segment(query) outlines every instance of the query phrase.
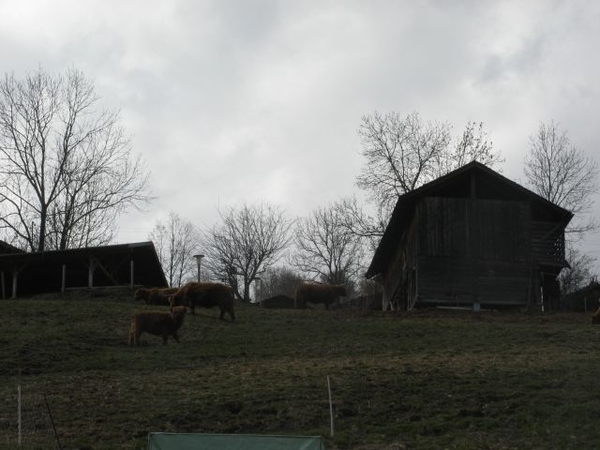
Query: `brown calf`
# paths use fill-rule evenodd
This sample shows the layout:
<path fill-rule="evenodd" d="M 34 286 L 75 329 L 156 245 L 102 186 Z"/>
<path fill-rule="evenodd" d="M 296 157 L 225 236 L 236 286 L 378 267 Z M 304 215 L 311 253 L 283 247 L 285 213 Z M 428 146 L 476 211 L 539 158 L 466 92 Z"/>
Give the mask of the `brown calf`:
<path fill-rule="evenodd" d="M 131 323 L 129 335 L 129 344 L 138 345 L 140 335 L 144 332 L 154 335 L 162 336 L 163 340 L 163 344 L 167 345 L 168 336 L 171 335 L 176 342 L 179 342 L 177 333 L 183 322 L 187 310 L 184 306 L 172 308 L 170 312 L 160 311 L 139 311 L 134 313 L 131 318 Z"/>

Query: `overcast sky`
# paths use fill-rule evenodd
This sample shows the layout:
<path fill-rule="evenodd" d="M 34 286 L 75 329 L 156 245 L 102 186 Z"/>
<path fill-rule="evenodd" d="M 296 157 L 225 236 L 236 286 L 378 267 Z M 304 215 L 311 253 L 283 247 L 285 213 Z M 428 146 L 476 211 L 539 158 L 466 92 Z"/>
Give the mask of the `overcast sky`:
<path fill-rule="evenodd" d="M 157 197 L 144 213 L 131 213 L 121 218 L 119 242 L 145 241 L 155 222 L 173 211 L 201 226 L 213 224 L 218 208 L 262 201 L 282 206 L 292 217 L 305 215 L 316 208 L 358 192 L 354 181 L 364 163 L 357 131 L 363 115 L 396 111 L 403 115 L 416 111 L 426 120 L 452 123 L 458 135 L 468 121 L 482 121 L 505 160 L 502 174 L 524 185 L 523 157 L 540 123 L 555 120 L 567 132 L 573 144 L 598 158 L 600 120 L 600 1 L 357 1 L 96 0 L 0 0 L 0 68 L 19 77 L 40 67 L 54 74 L 75 66 L 94 82 L 104 108 L 120 108 L 122 123 L 133 137 L 133 151 L 142 155 L 152 175 L 152 193 Z M 600 238 L 592 235 L 585 244 L 585 251 L 600 258 Z"/>

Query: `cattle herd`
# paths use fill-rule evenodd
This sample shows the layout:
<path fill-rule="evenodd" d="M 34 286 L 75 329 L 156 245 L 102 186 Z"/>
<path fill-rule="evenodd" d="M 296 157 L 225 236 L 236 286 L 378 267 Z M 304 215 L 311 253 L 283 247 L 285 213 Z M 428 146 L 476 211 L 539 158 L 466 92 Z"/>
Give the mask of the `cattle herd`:
<path fill-rule="evenodd" d="M 170 306 L 168 311 L 137 311 L 132 315 L 129 336 L 129 344 L 138 345 L 140 334 L 145 333 L 161 336 L 165 345 L 170 335 L 178 343 L 178 331 L 182 325 L 188 308 L 193 315 L 196 307 L 212 308 L 216 306 L 220 309 L 219 319 L 223 320 L 226 313 L 232 322 L 235 322 L 234 303 L 234 293 L 232 288 L 221 283 L 207 282 L 190 282 L 179 288 L 139 288 L 134 295 L 134 301 L 152 305 Z M 347 295 L 345 287 L 341 285 L 332 285 L 312 283 L 301 283 L 297 286 L 294 302 L 295 308 L 306 308 L 308 304 L 323 304 L 327 309 L 340 298 Z M 600 324 L 600 306 L 592 316 L 592 324 Z"/>
<path fill-rule="evenodd" d="M 181 326 L 188 308 L 194 314 L 195 306 L 211 308 L 217 305 L 221 311 L 220 317 L 222 320 L 226 311 L 230 317 L 231 321 L 235 321 L 233 289 L 220 283 L 206 283 L 190 282 L 179 288 L 139 288 L 134 295 L 134 301 L 146 303 L 144 304 L 169 306 L 169 311 L 137 311 L 132 315 L 129 336 L 129 344 L 138 345 L 140 334 L 145 333 L 161 336 L 164 344 L 167 344 L 168 336 L 172 336 L 175 341 L 179 342 L 177 333 Z"/>
<path fill-rule="evenodd" d="M 221 283 L 207 282 L 189 282 L 179 288 L 139 288 L 134 295 L 134 301 L 150 305 L 169 306 L 169 311 L 137 311 L 132 315 L 129 336 L 129 345 L 138 345 L 140 336 L 143 332 L 161 337 L 166 345 L 169 336 L 179 343 L 178 331 L 182 325 L 188 308 L 193 315 L 196 307 L 212 308 L 216 306 L 220 309 L 219 319 L 223 320 L 226 313 L 232 322 L 235 322 L 234 303 L 234 293 L 232 288 Z M 300 308 L 306 308 L 308 303 L 315 304 L 323 304 L 327 310 L 341 296 L 346 296 L 346 288 L 342 285 L 331 285 L 311 283 L 300 283 L 296 290 L 295 307 Z"/>

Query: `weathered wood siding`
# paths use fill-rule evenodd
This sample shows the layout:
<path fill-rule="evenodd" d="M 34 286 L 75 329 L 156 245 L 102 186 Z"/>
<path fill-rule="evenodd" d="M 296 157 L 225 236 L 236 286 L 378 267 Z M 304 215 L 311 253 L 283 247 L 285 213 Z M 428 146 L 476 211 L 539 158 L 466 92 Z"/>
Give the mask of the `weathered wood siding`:
<path fill-rule="evenodd" d="M 418 216 L 415 215 L 412 219 L 410 226 L 400 240 L 390 264 L 387 269 L 382 275 L 383 293 L 382 305 L 385 311 L 390 303 L 403 309 L 410 309 L 416 300 L 417 292 L 417 288 L 414 273 L 416 270 L 418 255 Z"/>
<path fill-rule="evenodd" d="M 527 204 L 523 202 L 510 201 L 431 197 L 423 199 L 418 208 L 419 224 L 418 292 L 421 300 L 452 304 L 480 302 L 486 304 L 502 303 L 525 304 L 530 280 L 529 243 L 529 224 Z"/>
<path fill-rule="evenodd" d="M 468 200 L 462 199 L 432 197 L 423 199 L 417 208 L 419 219 L 419 256 L 441 258 L 450 258 L 460 259 L 468 257 L 469 229 L 469 215 Z"/>
<path fill-rule="evenodd" d="M 488 200 L 478 200 L 473 203 L 475 207 L 474 218 L 474 235 L 475 239 L 474 246 L 475 256 L 481 260 L 492 261 L 500 261 L 508 263 L 523 262 L 528 262 L 528 258 L 530 249 L 529 238 L 530 229 L 528 208 L 526 202 Z"/>

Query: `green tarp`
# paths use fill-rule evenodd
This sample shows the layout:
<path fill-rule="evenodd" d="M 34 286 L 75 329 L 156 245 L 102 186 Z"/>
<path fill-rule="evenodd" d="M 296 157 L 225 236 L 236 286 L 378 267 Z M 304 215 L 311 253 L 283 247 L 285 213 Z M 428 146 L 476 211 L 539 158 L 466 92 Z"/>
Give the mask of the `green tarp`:
<path fill-rule="evenodd" d="M 148 450 L 325 450 L 322 438 L 313 436 L 246 435 L 242 434 L 235 435 L 231 434 L 207 434 L 185 433 L 164 433 L 154 432 L 149 434 L 149 441 Z"/>

